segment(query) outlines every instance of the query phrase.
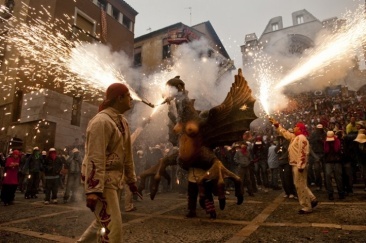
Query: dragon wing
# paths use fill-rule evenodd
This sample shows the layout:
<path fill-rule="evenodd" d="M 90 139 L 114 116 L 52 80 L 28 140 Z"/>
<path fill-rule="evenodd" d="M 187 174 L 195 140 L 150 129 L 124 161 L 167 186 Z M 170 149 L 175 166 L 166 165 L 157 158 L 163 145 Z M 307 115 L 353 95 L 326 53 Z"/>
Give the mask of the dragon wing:
<path fill-rule="evenodd" d="M 254 113 L 254 109 L 253 109 L 255 100 L 252 96 L 251 91 L 244 77 L 243 77 L 241 69 L 239 69 L 231 88 L 224 101 L 219 105 L 210 109 L 208 112 L 206 120 L 203 127 L 203 134 L 204 144 L 210 148 L 214 148 L 218 146 L 230 145 L 235 142 L 242 139 L 242 134 L 247 130 L 249 130 L 250 123 L 258 117 Z"/>

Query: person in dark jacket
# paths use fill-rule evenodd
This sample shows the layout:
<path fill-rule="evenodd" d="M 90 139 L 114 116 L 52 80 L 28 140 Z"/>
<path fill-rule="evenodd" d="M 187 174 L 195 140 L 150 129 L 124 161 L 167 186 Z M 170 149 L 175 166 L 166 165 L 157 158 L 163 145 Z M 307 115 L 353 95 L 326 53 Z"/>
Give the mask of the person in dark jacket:
<path fill-rule="evenodd" d="M 334 193 L 332 182 L 332 177 L 333 175 L 336 183 L 339 196 L 339 199 L 344 199 L 345 197 L 344 189 L 342 181 L 342 174 L 341 151 L 341 143 L 339 139 L 335 135 L 333 131 L 328 131 L 327 134 L 326 140 L 324 143 L 324 153 L 325 171 L 326 187 L 328 194 L 328 200 L 334 200 L 333 192 Z"/>
<path fill-rule="evenodd" d="M 76 200 L 77 193 L 80 186 L 81 178 L 81 171 L 82 159 L 79 150 L 75 147 L 72 151 L 72 155 L 70 156 L 66 162 L 66 169 L 68 170 L 68 174 L 66 184 L 66 189 L 64 195 L 64 203 L 67 203 L 68 201 L 73 202 Z M 70 191 L 71 193 L 71 198 L 70 195 Z"/>
<path fill-rule="evenodd" d="M 59 184 L 59 179 L 60 173 L 62 166 L 62 162 L 59 156 L 57 156 L 57 153 L 55 148 L 50 148 L 49 151 L 48 155 L 44 163 L 44 169 L 46 185 L 44 204 L 46 204 L 46 205 L 50 203 L 51 193 L 52 195 L 52 202 L 56 204 L 58 202 L 57 197 L 58 190 Z"/>
<path fill-rule="evenodd" d="M 29 156 L 23 169 L 23 172 L 26 173 L 28 172 L 28 177 L 27 188 L 25 194 L 25 199 L 37 198 L 39 184 L 40 182 L 40 172 L 42 168 L 42 159 L 39 148 L 38 147 L 34 147 L 33 149 L 33 153 Z"/>
<path fill-rule="evenodd" d="M 316 156 L 311 156 L 309 159 L 309 170 L 310 178 L 315 177 L 315 184 L 319 192 L 322 188 L 323 183 L 322 172 L 325 174 L 324 155 L 324 143 L 326 135 L 326 132 L 325 132 L 322 124 L 318 124 L 316 127 L 315 131 L 312 132 L 309 138 L 310 147 Z M 312 183 L 312 181 L 309 182 Z"/>
<path fill-rule="evenodd" d="M 236 145 L 235 143 L 232 149 L 235 150 L 234 160 L 238 167 L 238 174 L 242 180 L 243 186 L 247 186 L 247 191 L 250 196 L 254 196 L 253 190 L 250 178 L 250 157 L 247 144 L 241 144 L 241 146 L 238 142 Z"/>
<path fill-rule="evenodd" d="M 366 130 L 362 128 L 358 132 L 358 134 L 355 140 L 354 140 L 357 144 L 358 145 L 357 150 L 357 155 L 359 163 L 362 168 L 362 176 L 364 180 L 365 187 L 364 189 L 366 192 Z"/>
<path fill-rule="evenodd" d="M 26 154 L 21 157 L 18 174 L 18 187 L 21 193 L 24 193 L 24 190 L 26 190 L 27 184 L 26 173 L 23 169 L 28 159 L 31 155 L 32 153 L 32 149 L 28 149 L 26 152 Z"/>
<path fill-rule="evenodd" d="M 282 184 L 283 190 L 284 188 L 285 193 L 284 197 L 292 199 L 292 198 L 297 199 L 297 194 L 293 180 L 292 168 L 291 167 L 289 163 L 289 155 L 288 153 L 289 141 L 287 140 L 282 136 L 277 136 L 278 144 L 276 145 L 275 152 L 278 154 L 279 160 L 280 176 Z"/>
<path fill-rule="evenodd" d="M 267 144 L 265 144 L 262 138 L 262 136 L 257 136 L 253 146 L 253 160 L 255 164 L 255 171 L 257 182 L 258 185 L 262 185 L 264 188 L 264 192 L 268 192 L 269 184 L 268 173 L 267 168 L 268 170 L 267 156 L 268 158 L 268 148 Z"/>

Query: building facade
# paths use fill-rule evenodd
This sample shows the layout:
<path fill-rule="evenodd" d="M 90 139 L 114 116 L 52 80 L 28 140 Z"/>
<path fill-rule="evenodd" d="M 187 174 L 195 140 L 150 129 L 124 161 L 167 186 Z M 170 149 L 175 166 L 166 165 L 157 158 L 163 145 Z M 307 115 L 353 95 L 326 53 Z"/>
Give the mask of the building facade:
<path fill-rule="evenodd" d="M 310 49 L 316 46 L 316 38 L 318 38 L 320 33 L 324 31 L 335 32 L 345 24 L 345 20 L 335 17 L 320 21 L 305 9 L 303 9 L 292 13 L 292 25 L 288 27 L 284 27 L 283 21 L 281 16 L 270 19 L 261 36 L 258 38 L 255 33 L 250 33 L 245 36 L 244 44 L 241 47 L 243 66 L 245 68 L 251 69 L 251 65 L 258 56 L 255 54 L 262 52 L 281 60 L 296 60 L 291 58 L 296 57 L 300 58 L 303 54 L 305 50 Z M 347 84 L 348 83 L 347 79 L 351 79 L 357 76 L 358 80 L 365 76 L 365 73 L 363 73 L 358 69 L 354 68 L 349 74 L 344 77 L 343 83 Z M 295 63 L 291 62 L 284 63 L 282 67 L 284 72 L 290 71 L 294 67 Z M 357 59 L 356 54 L 352 62 L 356 63 Z M 333 79 L 328 81 L 332 83 Z M 334 80 L 335 82 L 339 82 L 339 80 Z"/>
<path fill-rule="evenodd" d="M 182 23 L 177 23 L 149 33 L 145 35 L 135 38 L 134 49 L 134 66 L 140 68 L 142 72 L 148 74 L 164 69 L 169 65 L 173 65 L 175 52 L 179 45 L 203 38 L 208 39 L 207 53 L 202 54 L 211 58 L 215 58 L 218 62 L 223 72 L 234 68 L 234 63 L 233 63 L 210 22 L 208 21 L 190 27 Z"/>
<path fill-rule="evenodd" d="M 111 50 L 116 52 L 123 51 L 132 59 L 133 55 L 134 32 L 135 18 L 138 13 L 123 0 L 24 0 L 20 1 L 0 0 L 0 5 L 8 7 L 8 11 L 0 13 L 8 21 L 3 21 L 0 25 L 1 32 L 0 75 L 0 83 L 2 87 L 0 93 L 0 152 L 6 153 L 10 149 L 15 148 L 23 150 L 37 146 L 44 150 L 53 147 L 62 149 L 66 146 L 78 143 L 82 144 L 83 136 L 88 122 L 97 112 L 97 103 L 78 90 L 73 90 L 66 92 L 63 82 L 57 82 L 58 77 L 49 72 L 47 77 L 38 74 L 50 67 L 37 64 L 31 65 L 34 60 L 20 55 L 13 42 L 9 41 L 10 28 L 18 28 L 26 23 L 31 29 L 35 19 L 44 22 L 46 26 L 51 26 L 52 34 L 56 33 L 64 37 L 66 41 L 75 40 L 93 43 L 104 43 L 111 47 Z M 23 67 L 33 67 L 27 69 Z"/>

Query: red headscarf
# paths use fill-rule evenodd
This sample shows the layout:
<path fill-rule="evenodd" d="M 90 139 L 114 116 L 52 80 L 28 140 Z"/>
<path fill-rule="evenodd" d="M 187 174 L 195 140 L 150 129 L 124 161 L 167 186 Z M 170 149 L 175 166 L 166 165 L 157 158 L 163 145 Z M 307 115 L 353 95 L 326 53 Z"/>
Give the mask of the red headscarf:
<path fill-rule="evenodd" d="M 296 124 L 296 127 L 300 128 L 299 129 L 295 135 L 297 136 L 301 134 L 305 135 L 303 136 L 308 136 L 308 134 L 305 124 L 304 124 L 300 122 Z"/>
<path fill-rule="evenodd" d="M 113 101 L 118 97 L 127 93 L 129 90 L 127 86 L 121 83 L 113 83 L 107 88 L 106 93 L 106 98 L 99 107 L 99 111 L 101 111 L 110 106 Z"/>

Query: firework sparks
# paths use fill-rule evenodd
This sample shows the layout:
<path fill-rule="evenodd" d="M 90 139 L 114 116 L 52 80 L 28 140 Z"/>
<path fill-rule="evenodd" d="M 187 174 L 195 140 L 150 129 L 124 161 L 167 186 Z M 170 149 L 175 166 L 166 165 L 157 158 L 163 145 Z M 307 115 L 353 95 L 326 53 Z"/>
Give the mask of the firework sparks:
<path fill-rule="evenodd" d="M 332 64 L 347 58 L 351 55 L 354 55 L 366 40 L 366 22 L 364 14 L 364 6 L 360 5 L 358 9 L 354 13 L 350 12 L 346 13 L 345 18 L 347 21 L 341 30 L 337 30 L 335 34 L 324 38 L 324 41 L 316 48 L 311 56 L 304 61 L 296 68 L 280 81 L 276 86 L 276 88 L 280 88 L 306 77 L 319 70 Z"/>
<path fill-rule="evenodd" d="M 14 17 L 7 21 L 7 27 L 8 36 L 0 36 L 14 46 L 19 53 L 24 59 L 22 64 L 17 66 L 14 70 L 10 67 L 8 71 L 20 71 L 25 77 L 31 81 L 35 79 L 45 82 L 50 82 L 47 84 L 58 86 L 62 83 L 64 88 L 64 92 L 67 93 L 78 90 L 84 93 L 89 93 L 93 96 L 104 90 L 112 83 L 119 82 L 126 84 L 129 88 L 131 95 L 134 100 L 142 100 L 137 94 L 127 83 L 118 66 L 106 61 L 105 58 L 87 50 L 92 46 L 98 46 L 98 44 L 83 43 L 75 38 L 68 39 L 63 33 L 74 33 L 73 26 L 66 24 L 67 27 L 60 27 L 65 25 L 65 21 L 61 19 L 56 19 L 52 22 L 50 13 L 44 7 L 41 15 L 48 16 L 48 22 L 39 18 L 33 18 L 28 12 L 29 6 L 23 3 L 21 15 L 24 19 L 17 19 Z M 19 58 L 12 57 L 10 60 L 19 63 Z M 25 21 L 26 18 L 31 21 Z M 32 87 L 27 88 L 32 89 Z"/>

